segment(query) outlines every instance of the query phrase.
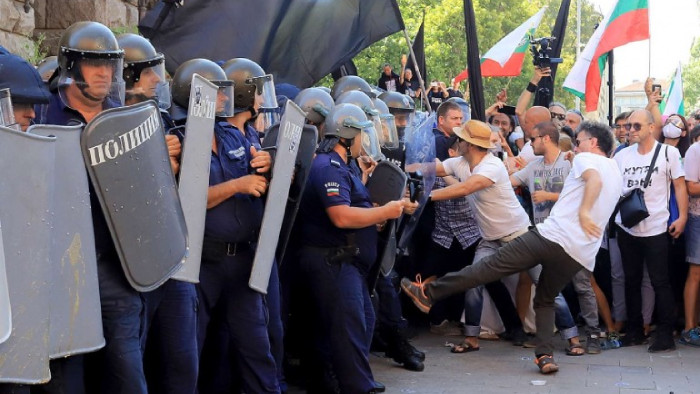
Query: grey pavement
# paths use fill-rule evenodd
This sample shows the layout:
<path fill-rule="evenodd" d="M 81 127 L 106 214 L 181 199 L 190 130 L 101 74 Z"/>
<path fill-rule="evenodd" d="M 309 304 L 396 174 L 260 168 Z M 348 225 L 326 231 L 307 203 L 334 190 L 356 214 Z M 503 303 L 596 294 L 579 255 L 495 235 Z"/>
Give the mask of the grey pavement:
<path fill-rule="evenodd" d="M 564 352 L 565 342 L 556 338 L 555 360 L 560 367 L 559 372 L 551 375 L 541 375 L 533 361 L 534 355 L 533 350 L 514 346 L 509 342 L 480 340 L 480 351 L 453 355 L 445 342 L 459 342 L 460 337 L 442 337 L 424 331 L 411 341 L 415 346 L 426 353 L 425 370 L 421 372 L 413 372 L 405 370 L 382 354 L 373 353 L 370 361 L 376 380 L 386 385 L 388 393 L 571 393 L 647 393 L 653 391 L 667 393 L 700 393 L 700 349 L 678 344 L 675 351 L 657 354 L 648 353 L 646 345 L 608 350 L 596 355 L 566 356 Z"/>

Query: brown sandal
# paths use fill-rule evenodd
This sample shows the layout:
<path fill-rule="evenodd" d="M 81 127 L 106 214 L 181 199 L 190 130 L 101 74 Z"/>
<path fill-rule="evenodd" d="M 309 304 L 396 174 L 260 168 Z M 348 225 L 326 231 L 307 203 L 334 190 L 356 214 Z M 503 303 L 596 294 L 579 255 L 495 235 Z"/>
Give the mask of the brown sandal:
<path fill-rule="evenodd" d="M 554 361 L 553 356 L 551 355 L 544 354 L 534 360 L 535 364 L 539 367 L 540 372 L 543 374 L 548 374 L 553 373 L 558 371 L 559 367 Z"/>

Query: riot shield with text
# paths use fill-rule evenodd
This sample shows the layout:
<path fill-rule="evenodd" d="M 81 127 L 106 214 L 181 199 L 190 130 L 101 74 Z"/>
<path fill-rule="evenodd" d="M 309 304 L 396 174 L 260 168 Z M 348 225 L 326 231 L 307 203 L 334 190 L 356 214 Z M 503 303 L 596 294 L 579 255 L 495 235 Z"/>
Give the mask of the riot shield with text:
<path fill-rule="evenodd" d="M 5 264 L 12 315 L 12 330 L 9 338 L 0 345 L 0 383 L 44 384 L 50 379 L 49 364 L 49 316 L 51 268 L 50 261 L 53 189 L 56 165 L 54 156 L 56 139 L 17 131 L 0 126 L 0 168 L 4 169 L 0 179 L 0 220 L 3 226 L 3 243 L 5 255 Z"/>
<path fill-rule="evenodd" d="M 83 126 L 34 125 L 27 131 L 40 136 L 56 136 L 56 167 L 62 170 L 56 172 L 53 200 L 53 225 L 51 255 L 50 259 L 52 273 L 50 315 L 50 358 L 56 358 L 94 351 L 104 346 L 105 342 L 103 334 L 94 235 L 87 174 L 81 153 L 80 138 Z"/>
<path fill-rule="evenodd" d="M 433 113 L 416 126 L 406 130 L 405 138 L 406 154 L 406 171 L 411 174 L 418 174 L 412 178 L 417 179 L 419 184 L 413 189 L 420 189 L 422 192 L 417 195 L 419 207 L 413 215 L 403 217 L 400 227 L 398 246 L 399 250 L 406 250 L 410 242 L 428 198 L 435 180 L 435 160 L 436 156 L 434 135 L 432 131 L 435 123 L 435 114 Z"/>
<path fill-rule="evenodd" d="M 126 277 L 132 287 L 138 291 L 151 291 L 169 279 L 181 266 L 187 254 L 187 230 L 174 176 L 170 164 L 162 121 L 157 104 L 150 100 L 135 105 L 111 109 L 101 112 L 85 127 L 81 139 L 83 158 L 106 220 Z"/>
<path fill-rule="evenodd" d="M 406 187 L 407 177 L 404 171 L 395 164 L 388 161 L 383 161 L 378 163 L 366 185 L 372 202 L 380 206 L 389 202 L 402 199 Z M 387 221 L 379 235 L 377 249 L 377 259 L 375 263 L 372 267 L 368 276 L 370 290 L 374 289 L 377 278 L 380 273 L 387 274 L 393 266 L 396 255 L 396 245 L 395 232 L 396 220 L 392 219 Z"/>
<path fill-rule="evenodd" d="M 270 184 L 268 188 L 265 208 L 249 283 L 249 287 L 266 295 L 272 266 L 275 262 L 275 255 L 285 214 L 290 188 L 306 114 L 290 99 L 286 104 L 284 114 L 279 124 L 280 131 L 278 132 L 275 157 Z"/>
<path fill-rule="evenodd" d="M 294 224 L 300 205 L 306 183 L 314 156 L 317 145 L 318 132 L 316 126 L 305 124 L 303 128 L 299 143 L 299 147 L 294 168 L 294 178 L 290 188 L 276 252 L 276 261 L 282 265 Z M 279 127 L 279 123 L 269 128 L 262 143 L 263 149 L 273 147 L 277 142 Z"/>
<path fill-rule="evenodd" d="M 185 129 L 185 136 L 182 150 L 178 189 L 188 233 L 189 245 L 189 253 L 181 269 L 173 275 L 174 279 L 195 283 L 199 283 L 199 277 L 207 202 L 207 196 L 209 184 L 209 176 L 217 95 L 218 87 L 196 73 L 192 78 L 187 119 Z"/>
<path fill-rule="evenodd" d="M 10 335 L 12 326 L 11 323 L 11 310 L 6 273 L 4 249 L 2 239 L 2 227 L 0 222 L 0 343 L 6 341 Z"/>

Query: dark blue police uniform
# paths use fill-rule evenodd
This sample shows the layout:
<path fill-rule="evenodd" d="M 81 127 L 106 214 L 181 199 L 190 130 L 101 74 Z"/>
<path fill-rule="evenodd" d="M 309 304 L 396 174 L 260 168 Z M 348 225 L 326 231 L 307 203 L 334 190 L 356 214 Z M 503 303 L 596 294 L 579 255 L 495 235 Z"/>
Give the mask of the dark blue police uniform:
<path fill-rule="evenodd" d="M 245 392 L 266 393 L 280 393 L 277 375 L 277 366 L 272 355 L 268 330 L 268 309 L 263 295 L 249 288 L 248 284 L 255 252 L 255 245 L 263 216 L 263 199 L 246 194 L 236 194 L 207 211 L 206 217 L 200 281 L 197 291 L 199 300 L 198 342 L 200 351 L 205 347 L 228 351 L 229 344 L 224 337 L 223 342 L 218 344 L 222 327 L 228 335 L 230 346 L 234 351 L 242 387 Z M 245 135 L 227 122 L 217 119 L 215 126 L 215 137 L 218 151 L 212 153 L 209 184 L 211 186 L 248 175 L 251 158 L 250 147 L 261 148 L 255 129 L 246 126 Z M 215 379 L 204 379 L 205 371 L 202 363 L 199 392 L 221 392 Z M 226 375 L 233 371 L 221 371 Z"/>
<path fill-rule="evenodd" d="M 103 328 L 106 344 L 104 348 L 94 355 L 96 362 L 86 362 L 85 367 L 91 384 L 93 378 L 101 393 L 147 393 L 141 348 L 141 338 L 143 326 L 144 304 L 141 295 L 129 285 L 124 274 L 96 193 L 90 183 L 90 192 L 95 240 Z M 57 93 L 53 93 L 49 103 L 38 113 L 37 124 L 73 125 L 87 123 L 80 113 L 66 106 Z M 78 393 L 84 392 L 82 386 L 81 368 L 69 365 L 61 368 L 66 371 L 56 371 L 59 376 L 64 376 L 64 388 L 67 392 Z M 118 104 L 106 99 L 103 105 L 103 109 L 115 108 Z M 78 356 L 74 356 L 76 363 L 83 363 Z M 90 372 L 92 368 L 97 368 L 94 373 Z M 97 391 L 91 388 L 90 392 Z"/>
<path fill-rule="evenodd" d="M 157 289 L 142 294 L 145 301 L 145 327 L 142 342 L 146 364 L 146 373 L 150 393 L 175 393 L 191 394 L 196 392 L 197 379 L 199 366 L 197 342 L 197 295 L 194 284 L 173 279 L 169 279 Z M 176 126 L 168 113 L 161 110 L 161 116 L 166 134 Z"/>
<path fill-rule="evenodd" d="M 366 282 L 366 275 L 376 258 L 377 233 L 375 225 L 355 230 L 348 230 L 335 227 L 326 213 L 326 208 L 342 205 L 367 208 L 372 207 L 368 192 L 361 180 L 341 158 L 336 152 L 318 154 L 312 165 L 300 209 L 300 217 L 305 218 L 301 225 L 301 241 L 300 270 L 313 299 L 319 330 L 316 346 L 319 356 L 327 365 L 331 365 L 342 393 L 366 393 L 375 388 L 374 381 L 368 358 L 375 318 Z"/>

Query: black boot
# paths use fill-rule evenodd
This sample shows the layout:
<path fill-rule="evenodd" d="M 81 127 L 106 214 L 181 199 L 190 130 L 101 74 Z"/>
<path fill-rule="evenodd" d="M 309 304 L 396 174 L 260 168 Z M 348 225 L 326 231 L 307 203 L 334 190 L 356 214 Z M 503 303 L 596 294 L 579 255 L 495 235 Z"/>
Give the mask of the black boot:
<path fill-rule="evenodd" d="M 396 362 L 403 365 L 405 369 L 413 371 L 424 371 L 424 365 L 418 354 L 422 354 L 424 359 L 424 354 L 413 347 L 397 328 L 390 331 L 383 336 L 387 344 L 386 356 L 391 358 Z"/>

